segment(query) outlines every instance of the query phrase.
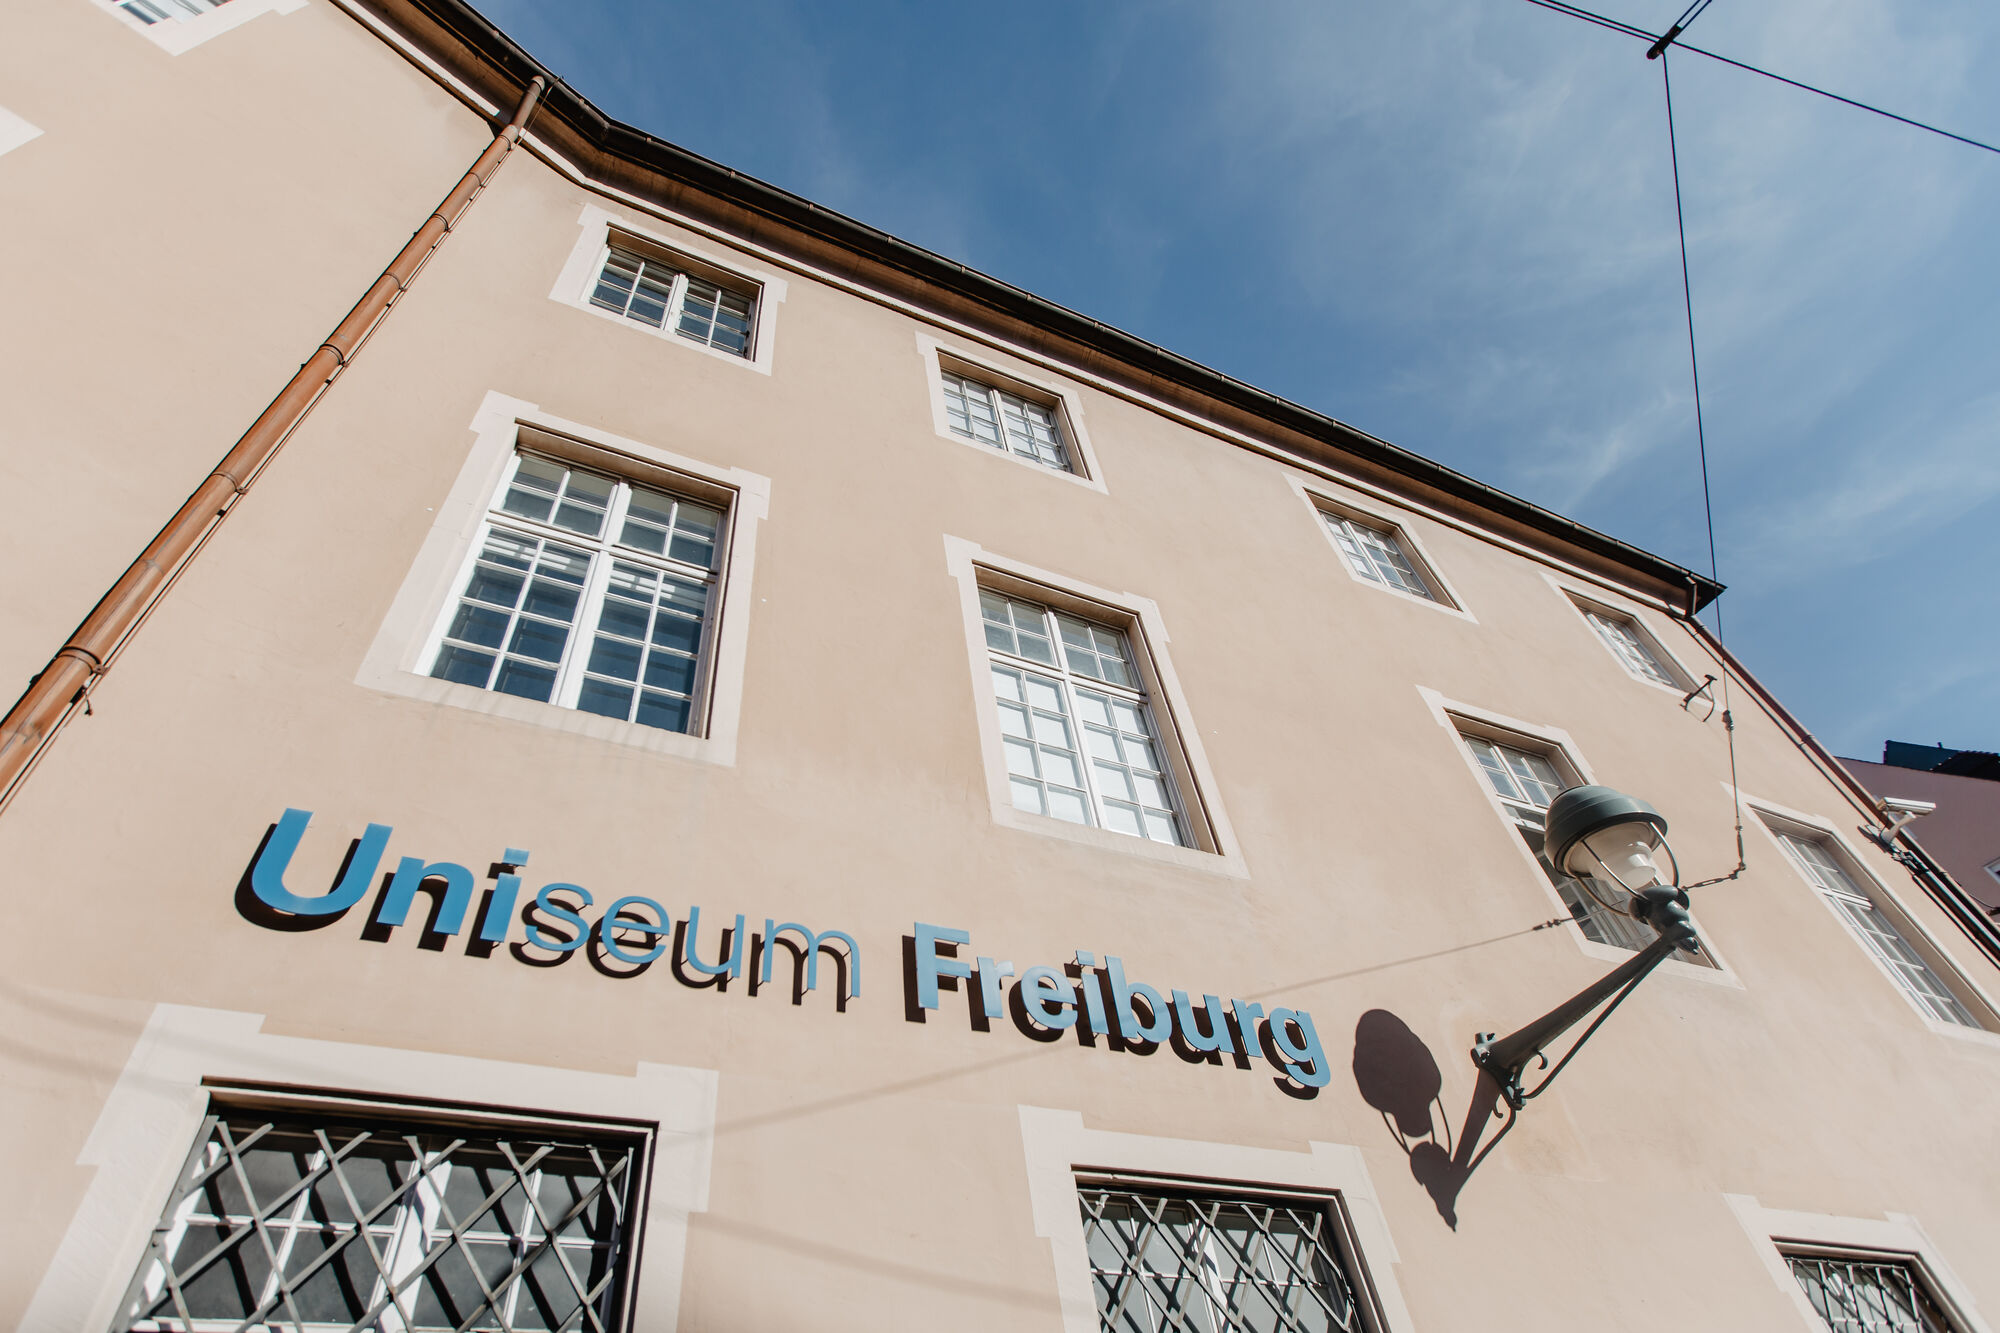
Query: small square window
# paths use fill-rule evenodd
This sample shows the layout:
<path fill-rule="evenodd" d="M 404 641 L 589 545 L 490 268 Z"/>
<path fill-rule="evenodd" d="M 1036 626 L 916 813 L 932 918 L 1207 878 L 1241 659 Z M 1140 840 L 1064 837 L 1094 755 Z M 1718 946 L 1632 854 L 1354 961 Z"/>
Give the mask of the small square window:
<path fill-rule="evenodd" d="M 1777 826 L 1759 811 L 1796 871 L 1823 896 L 1863 946 L 1890 975 L 1904 994 L 1926 1015 L 1938 1021 L 1973 1028 L 1982 1026 L 1963 1000 L 1948 985 L 1871 892 L 1863 886 L 1864 873 L 1849 864 L 1830 838 L 1807 829 Z"/>
<path fill-rule="evenodd" d="M 427 674 L 445 680 L 675 732 L 699 734 L 726 536 L 727 510 L 718 503 L 616 477 L 543 454 L 521 451 L 511 460 L 451 601 L 437 629 Z"/>
<path fill-rule="evenodd" d="M 1364 1333 L 1363 1302 L 1339 1241 L 1331 1200 L 1199 1192 L 1178 1189 L 1083 1183 L 1079 1189 L 1085 1244 L 1102 1333 L 1158 1333 L 1196 1329 L 1211 1333 L 1262 1333 L 1266 1330 L 1315 1330 L 1321 1333 Z"/>
<path fill-rule="evenodd" d="M 1560 751 L 1461 729 L 1460 737 L 1477 762 L 1492 791 L 1516 831 L 1532 853 L 1586 939 L 1635 952 L 1644 949 L 1659 937 L 1652 927 L 1620 910 L 1631 897 L 1617 886 L 1595 880 L 1589 888 L 1556 868 L 1543 849 L 1547 807 L 1561 791 L 1580 784 Z M 1705 947 L 1681 957 L 1685 961 L 1712 968 L 1718 966 Z"/>
<path fill-rule="evenodd" d="M 1827 1333 L 1953 1333 L 1955 1329 L 1911 1262 L 1900 1259 L 1785 1253 L 1783 1258 Z"/>
<path fill-rule="evenodd" d="M 754 290 L 741 289 L 711 273 L 697 273 L 685 262 L 621 242 L 614 236 L 594 281 L 589 300 L 592 305 L 727 354 L 747 358 L 751 355 L 757 298 Z"/>
<path fill-rule="evenodd" d="M 1692 687 L 1685 674 L 1636 617 L 1569 592 L 1569 600 L 1590 626 L 1603 644 L 1626 670 L 1636 678 L 1677 691 L 1684 691 Z"/>
<path fill-rule="evenodd" d="M 517 1124 L 455 1124 L 426 1115 L 293 1107 L 275 1111 L 217 1105 L 208 1116 L 164 1209 L 114 1327 L 132 1333 L 259 1327 L 456 1329 L 617 1327 L 635 1246 L 641 1139 Z"/>
<path fill-rule="evenodd" d="M 1033 400 L 1016 392 L 946 367 L 940 369 L 948 427 L 957 436 L 1062 472 L 1075 472 L 1070 450 L 1065 441 L 1059 410 L 1054 404 Z"/>
<path fill-rule="evenodd" d="M 1332 502 L 1326 497 L 1303 491 L 1353 577 L 1364 583 L 1455 611 L 1461 610 L 1445 590 L 1443 580 L 1429 567 L 1410 534 L 1391 521 Z"/>

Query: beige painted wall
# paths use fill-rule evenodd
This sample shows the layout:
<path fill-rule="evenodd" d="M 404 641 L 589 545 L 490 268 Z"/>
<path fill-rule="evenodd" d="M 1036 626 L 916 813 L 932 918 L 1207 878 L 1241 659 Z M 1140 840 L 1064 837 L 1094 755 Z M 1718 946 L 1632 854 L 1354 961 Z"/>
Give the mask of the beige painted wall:
<path fill-rule="evenodd" d="M 1798 1323 L 1724 1196 L 1844 1217 L 1914 1216 L 1989 1313 L 1999 1309 L 2000 1170 L 1989 1131 L 2000 1041 L 1927 1027 L 1754 825 L 1744 877 L 1701 893 L 1695 910 L 1737 984 L 1670 967 L 1648 982 L 1470 1180 L 1447 1227 L 1348 1069 L 1360 1015 L 1391 1010 L 1431 1049 L 1453 1134 L 1472 1099 L 1471 1035 L 1521 1023 L 1606 970 L 1564 930 L 1530 931 L 1552 904 L 1421 691 L 1567 733 L 1598 779 L 1654 800 L 1693 879 L 1734 861 L 1725 733 L 1622 671 L 1532 560 L 1415 512 L 1400 513 L 1473 615 L 1447 616 L 1350 578 L 1292 488 L 1292 470 L 1079 382 L 1103 494 L 937 439 L 911 316 L 793 271 L 767 376 L 550 300 L 590 193 L 520 154 L 153 618 L 0 820 L 16 945 L 0 988 L 6 1038 L 0 1171 L 10 1197 L 0 1311 L 25 1309 L 92 1177 L 77 1156 L 155 1003 L 264 1013 L 265 1032 L 625 1076 L 641 1061 L 718 1072 L 709 1208 L 691 1221 L 681 1329 L 912 1327 L 944 1314 L 962 1329 L 1059 1328 L 1053 1260 L 1032 1216 L 1019 1106 L 1078 1110 L 1089 1128 L 1305 1153 L 1312 1141 L 1358 1148 L 1379 1196 L 1413 1328 L 1768 1330 Z M 82 0 L 33 0 L 0 17 L 0 100 L 46 133 L 0 161 L 10 315 L 1 325 L 10 594 L 0 603 L 0 675 L 18 682 L 39 665 L 478 152 L 489 130 L 327 0 L 169 57 Z M 750 603 L 740 742 L 733 766 L 691 761 L 362 688 L 356 674 L 472 444 L 471 417 L 497 391 L 596 429 L 772 479 Z M 1092 585 L 1152 599 L 1248 878 L 994 824 L 946 535 Z M 662 970 L 617 982 L 575 957 L 556 969 L 359 939 L 359 912 L 320 932 L 268 933 L 235 913 L 231 895 L 264 829 L 289 804 L 318 812 L 297 866 L 327 870 L 367 820 L 395 825 L 390 852 L 483 865 L 507 846 L 531 848 L 530 887 L 556 878 L 703 909 L 848 929 L 863 943 L 866 990 L 852 1005 L 685 989 Z M 904 1020 L 895 947 L 918 919 L 970 930 L 975 950 L 1027 964 L 1117 952 L 1137 980 L 1310 1008 L 1335 1072 L 1319 1098 L 1296 1101 L 1254 1072 L 971 1031 L 961 995 L 921 1026 Z M 1859 816 L 1775 724 L 1736 695 L 1741 787 L 1850 834 Z M 2000 978 L 1888 860 L 1861 846 L 1861 861 L 1991 994 Z M 1697 676 L 1717 668 L 1670 618 L 1642 610 L 1650 630 Z"/>

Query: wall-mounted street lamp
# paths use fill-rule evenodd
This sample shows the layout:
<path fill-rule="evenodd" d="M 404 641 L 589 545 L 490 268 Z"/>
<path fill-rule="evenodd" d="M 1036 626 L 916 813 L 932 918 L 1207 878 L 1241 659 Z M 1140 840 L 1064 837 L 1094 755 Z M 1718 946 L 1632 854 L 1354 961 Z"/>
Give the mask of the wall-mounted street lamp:
<path fill-rule="evenodd" d="M 1542 1017 L 1502 1039 L 1491 1033 L 1478 1034 L 1472 1053 L 1474 1063 L 1494 1077 L 1511 1106 L 1518 1111 L 1527 1100 L 1543 1092 L 1620 1002 L 1660 963 L 1677 950 L 1693 953 L 1700 945 L 1688 914 L 1688 894 L 1679 885 L 1679 868 L 1666 841 L 1667 821 L 1647 803 L 1602 786 L 1581 786 L 1558 793 L 1547 809 L 1544 848 L 1558 872 L 1572 876 L 1607 910 L 1629 914 L 1655 929 L 1659 938 L 1599 981 Z M 1602 1004 L 1604 1009 L 1548 1076 L 1531 1090 L 1523 1088 L 1522 1075 L 1531 1061 L 1549 1064 L 1543 1049 Z M 1614 902 L 1604 895 L 1607 882 L 1629 896 Z M 1662 852 L 1672 867 L 1671 879 L 1658 862 Z"/>

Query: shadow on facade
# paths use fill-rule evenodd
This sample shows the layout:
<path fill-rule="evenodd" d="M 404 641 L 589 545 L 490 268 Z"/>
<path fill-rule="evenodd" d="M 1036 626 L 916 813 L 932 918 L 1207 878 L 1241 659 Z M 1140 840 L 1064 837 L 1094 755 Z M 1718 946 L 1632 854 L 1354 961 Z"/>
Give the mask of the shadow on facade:
<path fill-rule="evenodd" d="M 1365 1012 L 1357 1023 L 1352 1067 L 1356 1085 L 1365 1101 L 1379 1112 L 1409 1160 L 1412 1177 L 1428 1191 L 1443 1221 L 1456 1230 L 1458 1197 L 1471 1175 L 1512 1127 L 1515 1118 L 1511 1113 L 1483 1149 L 1479 1143 L 1497 1112 L 1500 1089 L 1490 1077 L 1481 1072 L 1457 1138 L 1452 1138 L 1449 1115 L 1441 1099 L 1442 1073 L 1430 1050 L 1400 1018 L 1386 1010 L 1376 1009 Z"/>

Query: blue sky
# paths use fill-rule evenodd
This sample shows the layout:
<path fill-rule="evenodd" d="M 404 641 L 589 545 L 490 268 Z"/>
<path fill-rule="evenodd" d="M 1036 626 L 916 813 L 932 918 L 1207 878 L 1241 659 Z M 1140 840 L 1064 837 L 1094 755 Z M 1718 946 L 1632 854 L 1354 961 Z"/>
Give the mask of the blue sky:
<path fill-rule="evenodd" d="M 1659 71 L 1636 42 L 1517 0 L 935 4 L 481 0 L 486 15 L 612 115 L 1697 569 L 1708 567 Z M 1673 68 L 1727 637 L 1733 649 L 1837 753 L 1877 759 L 1883 738 L 2000 748 L 2000 158 L 1685 54 Z M 1702 46 L 1992 142 L 2000 136 L 2000 6 L 1958 0 L 1717 0 L 1687 35 Z M 1602 0 L 1605 12 L 1656 32 L 1685 0 Z"/>

